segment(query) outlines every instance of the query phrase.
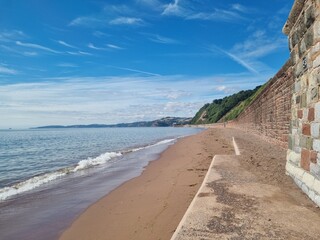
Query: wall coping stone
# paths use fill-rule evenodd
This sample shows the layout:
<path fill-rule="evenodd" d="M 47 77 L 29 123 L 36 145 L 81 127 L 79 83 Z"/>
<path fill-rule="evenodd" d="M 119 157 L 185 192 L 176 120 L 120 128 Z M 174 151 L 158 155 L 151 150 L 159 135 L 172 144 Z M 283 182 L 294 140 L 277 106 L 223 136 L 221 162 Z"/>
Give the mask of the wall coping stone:
<path fill-rule="evenodd" d="M 294 4 L 287 20 L 282 30 L 282 31 L 285 35 L 289 35 L 291 31 L 291 30 L 296 23 L 297 20 L 300 15 L 302 10 L 304 6 L 305 0 L 295 0 L 294 3 Z"/>

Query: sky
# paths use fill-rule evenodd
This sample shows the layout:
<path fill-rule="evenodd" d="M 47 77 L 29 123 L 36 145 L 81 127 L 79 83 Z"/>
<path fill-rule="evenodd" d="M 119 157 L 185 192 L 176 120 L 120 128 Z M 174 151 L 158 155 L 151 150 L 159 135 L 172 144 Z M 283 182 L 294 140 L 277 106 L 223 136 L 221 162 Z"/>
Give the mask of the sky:
<path fill-rule="evenodd" d="M 289 57 L 287 38 L 281 31 L 293 4 L 293 0 L 152 0 L 80 0 L 0 0 L 0 128 L 24 128 L 47 125 L 91 124 L 95 123 L 108 124 L 159 119 L 167 116 L 192 117 L 204 104 L 242 90 L 251 89 L 266 82 L 279 70 Z"/>

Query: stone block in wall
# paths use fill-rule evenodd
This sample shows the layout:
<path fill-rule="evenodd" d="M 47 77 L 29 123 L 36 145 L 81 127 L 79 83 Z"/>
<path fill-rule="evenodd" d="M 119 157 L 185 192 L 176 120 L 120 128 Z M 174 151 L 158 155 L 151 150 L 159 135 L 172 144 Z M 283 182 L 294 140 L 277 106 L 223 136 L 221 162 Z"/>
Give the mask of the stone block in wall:
<path fill-rule="evenodd" d="M 314 176 L 319 179 L 320 177 L 320 166 L 316 164 L 312 163 L 310 165 L 310 173 Z"/>
<path fill-rule="evenodd" d="M 315 111 L 313 107 L 311 107 L 310 109 L 309 107 L 308 114 L 308 119 L 307 119 L 309 122 L 314 121 L 315 117 Z"/>
<path fill-rule="evenodd" d="M 310 150 L 304 149 L 304 147 L 301 151 L 301 158 L 300 167 L 304 169 L 305 171 L 309 171 L 310 169 Z"/>
<path fill-rule="evenodd" d="M 303 42 L 305 43 L 306 50 L 307 50 L 314 45 L 314 33 L 313 29 L 309 29 L 305 35 Z"/>
<path fill-rule="evenodd" d="M 316 121 L 320 122 L 320 102 L 317 102 L 315 105 L 314 110 L 315 108 L 315 121 Z"/>
<path fill-rule="evenodd" d="M 301 81 L 300 80 L 296 82 L 295 81 L 294 88 L 295 93 L 297 93 L 301 91 Z"/>
<path fill-rule="evenodd" d="M 316 123 L 318 122 L 314 123 L 311 123 L 311 136 L 315 138 L 319 138 L 320 132 L 319 133 L 320 129 L 320 123 Z"/>
<path fill-rule="evenodd" d="M 294 65 L 295 64 L 296 64 L 299 59 L 298 52 L 298 48 L 296 45 L 296 47 L 290 50 L 290 57 Z"/>
<path fill-rule="evenodd" d="M 320 20 L 319 20 L 315 21 L 315 22 L 313 26 L 313 29 L 314 41 L 317 42 L 320 40 Z"/>
<path fill-rule="evenodd" d="M 301 159 L 301 154 L 295 153 L 294 151 L 288 150 L 287 153 L 287 161 L 289 161 L 293 163 L 297 166 L 299 166 Z"/>
<path fill-rule="evenodd" d="M 309 192 L 310 189 L 313 189 L 315 180 L 314 175 L 313 177 L 310 173 L 306 172 L 303 174 L 302 181 L 307 187 Z"/>
<path fill-rule="evenodd" d="M 313 141 L 313 145 L 312 149 L 318 152 L 320 151 L 320 140 L 318 139 L 314 139 Z"/>
<path fill-rule="evenodd" d="M 312 60 L 317 56 L 319 55 L 320 51 L 320 42 L 317 42 L 317 44 L 316 42 L 310 50 L 308 54 L 309 54 L 310 59 L 312 59 Z"/>
<path fill-rule="evenodd" d="M 295 69 L 295 75 L 297 78 L 301 76 L 304 70 L 303 66 L 303 62 L 301 60 L 296 64 Z"/>
<path fill-rule="evenodd" d="M 305 41 L 304 40 L 302 41 L 298 44 L 299 56 L 299 58 L 302 58 L 306 52 L 307 48 Z"/>
<path fill-rule="evenodd" d="M 312 65 L 313 66 L 311 67 L 316 68 L 320 66 L 320 55 L 319 55 L 313 60 Z"/>
<path fill-rule="evenodd" d="M 290 42 L 293 49 L 299 42 L 299 39 L 298 32 L 296 31 L 294 32 L 293 33 L 290 38 Z"/>
<path fill-rule="evenodd" d="M 317 68 L 313 70 L 312 71 L 309 75 L 309 83 L 310 87 L 319 87 L 320 85 L 320 68 Z"/>
<path fill-rule="evenodd" d="M 317 86 L 310 86 L 307 91 L 307 105 L 310 105 L 310 103 L 313 103 L 318 101 L 319 97 L 319 87 Z"/>
<path fill-rule="evenodd" d="M 302 133 L 303 135 L 310 136 L 311 134 L 311 129 L 310 124 L 303 124 L 302 127 Z"/>
<path fill-rule="evenodd" d="M 307 107 L 307 94 L 305 91 L 301 96 L 301 102 L 300 107 L 303 108 Z"/>
<path fill-rule="evenodd" d="M 315 19 L 315 11 L 314 6 L 310 6 L 306 9 L 304 19 L 306 28 L 308 28 L 314 23 Z"/>
<path fill-rule="evenodd" d="M 316 164 L 317 164 L 317 152 L 313 150 L 314 151 L 310 151 L 310 162 Z"/>

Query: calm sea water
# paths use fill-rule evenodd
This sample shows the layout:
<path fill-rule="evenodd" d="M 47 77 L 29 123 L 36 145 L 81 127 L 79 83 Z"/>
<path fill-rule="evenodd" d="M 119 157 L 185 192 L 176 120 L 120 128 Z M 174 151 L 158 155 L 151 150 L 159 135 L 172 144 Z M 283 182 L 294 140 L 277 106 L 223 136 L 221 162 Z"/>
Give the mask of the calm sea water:
<path fill-rule="evenodd" d="M 59 235 L 70 223 L 78 215 L 91 204 L 124 182 L 140 174 L 149 161 L 156 159 L 161 152 L 180 137 L 195 134 L 201 130 L 190 128 L 103 128 L 101 129 L 53 129 L 0 131 L 0 239 L 45 239 L 56 239 Z M 39 229 L 40 223 L 43 227 Z"/>

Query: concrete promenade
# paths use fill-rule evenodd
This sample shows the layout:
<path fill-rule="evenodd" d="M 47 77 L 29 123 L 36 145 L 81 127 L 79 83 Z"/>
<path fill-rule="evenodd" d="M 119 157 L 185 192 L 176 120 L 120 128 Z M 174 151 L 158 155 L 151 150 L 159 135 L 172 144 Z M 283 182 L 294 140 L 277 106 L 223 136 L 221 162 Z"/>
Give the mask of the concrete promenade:
<path fill-rule="evenodd" d="M 199 239 L 203 240 L 222 239 L 320 239 L 320 231 L 319 227 L 320 219 L 320 212 L 307 197 L 303 196 L 300 190 L 292 182 L 292 187 L 286 191 L 283 186 L 272 183 L 269 184 L 258 178 L 253 169 L 249 170 L 243 167 L 241 163 L 242 159 L 250 158 L 250 151 L 247 147 L 248 142 L 243 142 L 235 137 L 235 142 L 239 143 L 240 153 L 245 148 L 244 154 L 240 156 L 232 155 L 218 155 L 214 156 L 210 167 L 203 183 L 171 239 L 172 240 L 194 240 Z M 250 143 L 250 147 L 254 148 L 254 143 Z M 268 156 L 268 151 L 264 153 Z"/>

